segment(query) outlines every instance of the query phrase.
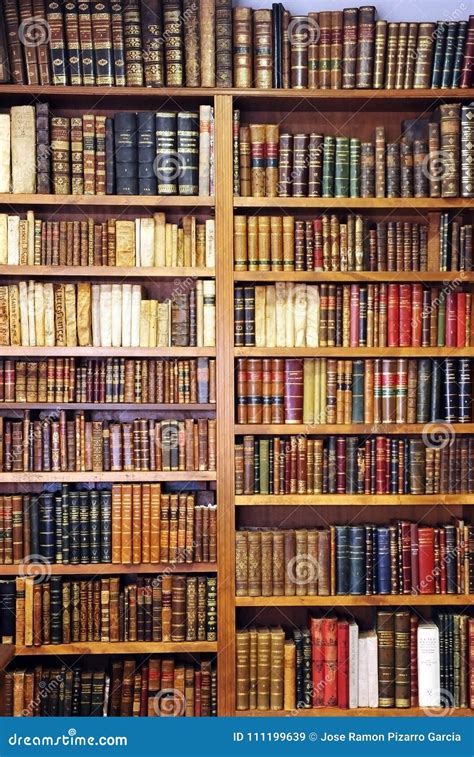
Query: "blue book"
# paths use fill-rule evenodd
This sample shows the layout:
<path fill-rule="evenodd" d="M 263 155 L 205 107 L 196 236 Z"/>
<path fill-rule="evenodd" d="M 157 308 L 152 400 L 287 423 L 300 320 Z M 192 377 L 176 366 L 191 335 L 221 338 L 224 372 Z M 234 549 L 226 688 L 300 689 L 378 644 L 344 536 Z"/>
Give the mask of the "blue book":
<path fill-rule="evenodd" d="M 348 540 L 349 548 L 349 593 L 353 595 L 360 595 L 365 594 L 365 526 L 351 526 L 349 529 L 349 536 Z"/>
<path fill-rule="evenodd" d="M 364 360 L 353 360 L 352 387 L 352 423 L 363 423 L 364 419 L 364 375 L 365 373 Z"/>
<path fill-rule="evenodd" d="M 390 536 L 388 527 L 377 527 L 376 534 L 376 544 L 375 555 L 377 566 L 376 594 L 390 594 L 391 587 L 390 582 Z"/>
<path fill-rule="evenodd" d="M 335 526 L 336 536 L 336 594 L 343 595 L 349 594 L 349 541 L 348 543 L 349 530 L 349 526 Z"/>

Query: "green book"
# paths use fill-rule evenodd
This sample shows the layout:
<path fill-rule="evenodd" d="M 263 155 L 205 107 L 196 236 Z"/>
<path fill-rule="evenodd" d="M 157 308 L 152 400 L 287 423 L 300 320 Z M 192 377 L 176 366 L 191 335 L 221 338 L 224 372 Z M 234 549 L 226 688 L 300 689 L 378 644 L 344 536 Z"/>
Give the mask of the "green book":
<path fill-rule="evenodd" d="M 360 197 L 361 192 L 360 177 L 361 145 L 360 139 L 351 137 L 349 145 L 349 196 L 355 198 Z"/>
<path fill-rule="evenodd" d="M 349 167 L 350 145 L 350 140 L 346 137 L 337 137 L 335 141 L 335 164 L 334 187 L 334 197 L 349 197 L 349 187 L 350 171 Z"/>
<path fill-rule="evenodd" d="M 269 494 L 269 439 L 261 439 L 259 442 L 259 458 L 260 480 L 260 494 Z"/>
<path fill-rule="evenodd" d="M 325 136 L 323 144 L 323 165 L 322 188 L 322 197 L 334 197 L 335 158 L 335 138 L 331 136 Z"/>

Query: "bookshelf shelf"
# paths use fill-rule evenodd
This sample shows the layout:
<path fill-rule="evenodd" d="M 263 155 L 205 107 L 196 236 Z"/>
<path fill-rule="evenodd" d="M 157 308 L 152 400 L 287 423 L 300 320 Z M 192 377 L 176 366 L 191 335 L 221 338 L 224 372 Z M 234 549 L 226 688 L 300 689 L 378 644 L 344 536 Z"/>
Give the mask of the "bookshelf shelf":
<path fill-rule="evenodd" d="M 428 427 L 447 427 L 457 434 L 474 434 L 474 423 L 458 424 L 450 424 L 440 421 L 436 423 L 415 424 L 318 424 L 235 424 L 235 434 L 275 434 L 279 435 L 308 434 L 340 434 L 344 433 L 357 434 L 421 434 Z"/>
<path fill-rule="evenodd" d="M 474 493 L 472 494 L 431 494 L 413 495 L 409 494 L 399 495 L 329 494 L 254 495 L 235 495 L 235 506 L 311 506 L 325 507 L 353 505 L 368 507 L 378 507 L 418 506 L 427 505 L 431 506 L 468 505 L 474 505 Z"/>
<path fill-rule="evenodd" d="M 379 716 L 384 717 L 404 717 L 408 716 L 417 717 L 431 715 L 442 717 L 443 716 L 468 716 L 472 717 L 473 710 L 468 708 L 430 708 L 425 709 L 419 708 L 358 708 L 354 709 L 326 708 L 297 709 L 289 711 L 266 711 L 259 710 L 235 711 L 235 716 L 252 717 L 272 716 L 281 717 L 287 717 L 291 716 L 302 717 L 320 717 L 324 716 L 345 717 L 375 717 Z"/>
<path fill-rule="evenodd" d="M 217 563 L 159 563 L 153 564 L 143 563 L 130 565 L 109 563 L 68 565 L 60 564 L 42 564 L 37 565 L 37 574 L 42 576 L 46 573 L 53 575 L 109 575 L 113 574 L 120 575 L 134 574 L 182 573 L 217 573 Z M 24 565 L 0 565 L 0 576 L 12 576 L 28 574 L 34 576 L 36 568 L 35 563 L 28 563 L 26 569 Z"/>
<path fill-rule="evenodd" d="M 395 210 L 399 211 L 408 210 L 412 211 L 424 210 L 474 209 L 474 198 L 367 198 L 337 198 L 303 197 L 299 198 L 291 197 L 234 197 L 234 208 L 264 208 L 327 209 L 357 209 L 373 211 L 378 210 Z"/>
<path fill-rule="evenodd" d="M 278 281 L 289 281 L 309 283 L 382 283 L 386 282 L 395 283 L 399 282 L 416 283 L 422 282 L 429 283 L 444 283 L 451 282 L 474 283 L 474 274 L 465 272 L 434 272 L 428 271 L 418 272 L 395 272 L 391 271 L 373 272 L 287 271 L 234 271 L 234 277 L 235 281 L 258 283 L 265 281 L 271 282 Z"/>
<path fill-rule="evenodd" d="M 391 607 L 404 606 L 421 606 L 444 605 L 469 606 L 473 604 L 474 595 L 440 595 L 366 595 L 356 596 L 352 595 L 324 596 L 282 596 L 260 597 L 236 597 L 235 602 L 237 607 L 332 607 L 387 606 Z"/>
<path fill-rule="evenodd" d="M 90 471 L 84 472 L 61 472 L 42 472 L 32 472 L 0 473 L 0 483 L 51 483 L 110 482 L 114 483 L 129 482 L 204 481 L 216 481 L 216 471 L 118 471 L 94 472 Z"/>
<path fill-rule="evenodd" d="M 474 357 L 474 347 L 465 347 L 461 348 L 451 347 L 331 347 L 250 347 L 236 347 L 234 351 L 236 357 L 306 357 L 361 358 L 380 357 L 382 353 L 384 358 L 409 357 Z"/>
<path fill-rule="evenodd" d="M 86 195 L 61 195 L 0 193 L 0 205 L 6 205 L 12 207 L 17 205 L 40 206 L 53 206 L 57 208 L 67 206 L 119 207 L 124 208 L 129 207 L 137 210 L 141 207 L 174 207 L 179 208 L 183 207 L 190 208 L 207 207 L 211 209 L 214 205 L 214 197 L 186 196 L 180 195 L 164 196 Z"/>
<path fill-rule="evenodd" d="M 17 656 L 65 655 L 134 654 L 200 653 L 217 653 L 217 642 L 113 642 L 89 642 L 87 643 L 55 644 L 35 646 L 16 646 L 13 653 Z"/>
<path fill-rule="evenodd" d="M 23 356 L 42 357 L 110 357 L 152 357 L 156 358 L 165 357 L 174 357 L 179 358 L 204 356 L 202 357 L 215 357 L 217 351 L 212 347 L 159 347 L 155 348 L 133 347 L 81 347 L 77 346 L 61 347 L 48 347 L 8 346 L 2 348 L 2 357 L 6 358 Z"/>
<path fill-rule="evenodd" d="M 212 403 L 207 404 L 189 403 L 158 403 L 154 404 L 146 403 L 82 403 L 73 402 L 67 403 L 62 402 L 40 403 L 16 402 L 2 402 L 0 405 L 0 411 L 5 410 L 30 410 L 34 409 L 51 410 L 92 410 L 104 412 L 111 411 L 133 411 L 138 413 L 147 412 L 175 412 L 179 411 L 198 412 L 215 412 L 217 406 Z"/>
<path fill-rule="evenodd" d="M 215 269 L 202 267 L 138 267 L 102 266 L 43 266 L 37 265 L 30 266 L 0 265 L 0 277 L 21 278 L 25 276 L 38 277 L 64 278 L 71 277 L 78 278 L 145 279 L 158 278 L 162 279 L 211 278 L 215 277 Z"/>

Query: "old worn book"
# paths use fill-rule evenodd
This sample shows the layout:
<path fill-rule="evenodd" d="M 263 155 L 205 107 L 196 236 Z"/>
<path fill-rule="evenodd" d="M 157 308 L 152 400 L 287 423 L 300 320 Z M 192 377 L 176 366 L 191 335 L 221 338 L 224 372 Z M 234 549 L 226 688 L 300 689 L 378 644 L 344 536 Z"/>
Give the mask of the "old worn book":
<path fill-rule="evenodd" d="M 0 193 L 9 193 L 11 189 L 11 177 L 10 160 L 11 140 L 10 115 L 8 114 L 0 114 Z"/>
<path fill-rule="evenodd" d="M 35 110 L 33 106 L 12 106 L 11 111 L 11 150 L 12 172 L 12 192 L 18 194 L 34 193 L 36 189 L 36 145 L 35 122 Z"/>

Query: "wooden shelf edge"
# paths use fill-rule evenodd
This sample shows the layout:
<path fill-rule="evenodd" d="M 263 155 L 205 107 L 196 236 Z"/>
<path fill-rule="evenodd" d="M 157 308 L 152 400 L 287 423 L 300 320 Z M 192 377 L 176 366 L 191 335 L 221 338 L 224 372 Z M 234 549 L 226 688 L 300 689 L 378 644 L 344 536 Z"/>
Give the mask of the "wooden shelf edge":
<path fill-rule="evenodd" d="M 403 606 L 447 605 L 470 606 L 474 603 L 474 595 L 353 595 L 319 596 L 307 596 L 235 597 L 235 607 L 316 607 L 377 606 L 388 606 L 392 607 Z"/>
<path fill-rule="evenodd" d="M 161 642 L 96 642 L 82 643 L 55 644 L 36 646 L 13 646 L 14 656 L 65 655 L 127 654 L 182 653 L 217 653 L 217 642 L 171 642 L 167 643 Z"/>
<path fill-rule="evenodd" d="M 35 576 L 35 567 L 38 567 L 38 572 L 42 577 L 45 573 L 53 575 L 98 575 L 160 573 L 217 573 L 217 563 L 158 563 L 154 564 L 144 563 L 130 565 L 126 564 L 107 563 L 71 565 L 55 564 L 37 564 L 28 562 L 26 566 L 28 575 Z M 13 565 L 0 565 L 0 576 L 10 576 L 23 575 L 25 571 L 25 564 L 15 564 Z"/>
<path fill-rule="evenodd" d="M 237 357 L 308 357 L 359 358 L 382 357 L 386 358 L 409 357 L 419 358 L 428 357 L 474 357 L 474 347 L 465 347 L 461 348 L 453 347 L 292 347 L 235 347 L 233 354 Z"/>
<path fill-rule="evenodd" d="M 23 265 L 0 265 L 0 276 L 17 277 L 30 276 L 47 277 L 104 278 L 138 278 L 142 279 L 151 278 L 211 278 L 215 277 L 215 268 L 197 267 L 155 267 L 145 267 L 135 266 L 131 267 L 117 266 L 97 266 Z"/>
<path fill-rule="evenodd" d="M 457 197 L 453 198 L 374 198 L 316 197 L 234 197 L 233 203 L 235 208 L 291 208 L 310 209 L 345 208 L 377 210 L 395 209 L 401 212 L 405 210 L 439 210 L 457 208 L 474 208 L 474 198 Z"/>
<path fill-rule="evenodd" d="M 235 495 L 235 506 L 341 506 L 354 505 L 373 506 L 396 507 L 402 505 L 412 506 L 435 505 L 474 505 L 474 493 L 469 494 L 399 495 L 372 495 L 358 494 L 354 495 L 344 494 L 314 494 L 280 495 Z"/>
<path fill-rule="evenodd" d="M 395 424 L 391 423 L 381 424 L 255 424 L 235 424 L 235 435 L 252 434 L 263 435 L 267 434 L 288 435 L 310 434 L 321 435 L 330 434 L 334 435 L 379 434 L 421 434 L 429 426 L 430 428 L 447 426 L 458 434 L 474 434 L 474 423 L 458 423 L 452 424 L 447 422 L 440 421 L 424 424 Z"/>
<path fill-rule="evenodd" d="M 118 403 L 114 402 L 96 403 L 58 402 L 50 403 L 6 402 L 0 402 L 0 411 L 5 410 L 22 410 L 37 409 L 46 410 L 50 409 L 81 410 L 94 410 L 104 412 L 115 410 L 121 411 L 128 410 L 138 412 L 143 412 L 156 411 L 163 412 L 190 411 L 215 412 L 216 408 L 215 403 L 200 404 L 196 403 Z"/>
<path fill-rule="evenodd" d="M 132 482 L 201 481 L 216 481 L 216 471 L 110 471 L 94 472 L 90 471 L 46 472 L 6 472 L 0 473 L 0 484 L 7 483 L 54 483 L 69 482 L 73 483 L 86 482 L 96 483 L 103 482 L 121 483 L 126 482 Z"/>
<path fill-rule="evenodd" d="M 162 207 L 213 208 L 215 203 L 214 197 L 171 195 L 138 196 L 126 195 L 72 195 L 0 193 L 0 205 L 59 206 L 130 207 L 136 209 L 143 207 Z"/>
<path fill-rule="evenodd" d="M 330 707 L 332 708 L 325 708 L 297 709 L 291 711 L 275 710 L 270 711 L 258 710 L 236 710 L 234 715 L 240 717 L 265 717 L 269 716 L 284 717 L 324 717 L 328 716 L 333 717 L 375 717 L 379 716 L 390 717 L 426 717 L 433 714 L 441 716 L 473 716 L 474 710 L 469 708 L 460 708 L 456 709 L 446 708 L 380 708 L 363 708 L 347 709 Z"/>
<path fill-rule="evenodd" d="M 1 348 L 2 358 L 25 356 L 60 357 L 147 357 L 159 358 L 164 357 L 216 357 L 216 347 L 158 347 L 154 348 L 136 347 L 88 347 L 72 346 L 68 347 L 24 346 L 5 346 Z"/>
<path fill-rule="evenodd" d="M 362 283 L 373 282 L 425 282 L 442 283 L 459 281 L 463 283 L 474 283 L 474 272 L 433 272 L 429 271 L 415 272 L 394 272 L 390 271 L 372 272 L 353 271 L 349 272 L 315 271 L 234 271 L 234 280 L 246 282 L 277 281 L 287 281 L 317 283 L 321 282 L 340 283 L 346 283 L 358 282 Z"/>

